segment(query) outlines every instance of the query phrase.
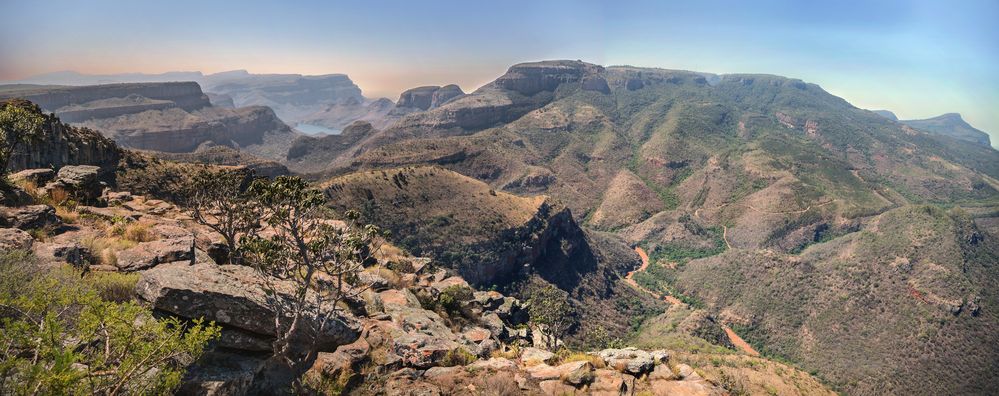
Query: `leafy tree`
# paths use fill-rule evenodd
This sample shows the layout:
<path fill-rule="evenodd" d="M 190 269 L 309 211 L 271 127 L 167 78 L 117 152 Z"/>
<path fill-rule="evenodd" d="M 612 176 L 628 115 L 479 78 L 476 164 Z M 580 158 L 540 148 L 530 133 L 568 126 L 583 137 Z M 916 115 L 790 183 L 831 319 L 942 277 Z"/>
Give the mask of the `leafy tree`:
<path fill-rule="evenodd" d="M 13 153 L 21 143 L 34 139 L 41 135 L 44 119 L 39 108 L 35 105 L 25 101 L 7 101 L 0 109 L 0 177 L 5 176 Z"/>
<path fill-rule="evenodd" d="M 242 248 L 246 251 L 245 259 L 258 270 L 264 287 L 272 297 L 269 301 L 275 314 L 276 331 L 273 352 L 275 358 L 283 361 L 298 378 L 306 370 L 305 362 L 311 361 L 317 352 L 317 340 L 315 336 L 305 345 L 293 341 L 322 333 L 336 318 L 344 300 L 358 295 L 367 288 L 358 281 L 358 274 L 376 249 L 376 236 L 384 235 L 376 226 L 358 224 L 358 212 L 346 212 L 346 223 L 335 222 L 326 216 L 325 197 L 320 191 L 310 188 L 302 178 L 281 176 L 272 181 L 256 180 L 250 185 L 249 192 L 260 207 L 264 222 L 274 231 L 273 237 L 268 238 L 252 235 L 244 239 Z"/>
<path fill-rule="evenodd" d="M 261 215 L 258 205 L 254 205 L 250 197 L 244 192 L 248 178 L 245 173 L 238 171 L 213 171 L 203 168 L 192 179 L 192 189 L 187 202 L 194 220 L 210 228 L 222 236 L 226 243 L 228 262 L 232 264 L 241 262 L 236 244 L 242 237 L 251 235 L 255 232 Z"/>
<path fill-rule="evenodd" d="M 531 320 L 542 336 L 543 341 L 548 349 L 557 349 L 573 324 L 573 310 L 568 301 L 568 294 L 552 285 L 544 285 L 533 289 L 529 294 L 529 298 L 527 302 Z"/>
<path fill-rule="evenodd" d="M 149 310 L 133 302 L 118 303 L 101 299 L 97 291 L 71 269 L 59 269 L 51 272 L 23 271 L 24 266 L 31 266 L 31 257 L 22 253 L 4 253 L 0 259 L 0 275 L 6 278 L 9 274 L 23 282 L 15 289 L 4 285 L 0 293 L 0 394 L 12 395 L 63 394 L 79 395 L 170 394 L 179 384 L 187 366 L 198 358 L 207 342 L 219 335 L 220 329 L 216 326 L 199 321 L 187 324 L 175 318 L 155 319 Z"/>

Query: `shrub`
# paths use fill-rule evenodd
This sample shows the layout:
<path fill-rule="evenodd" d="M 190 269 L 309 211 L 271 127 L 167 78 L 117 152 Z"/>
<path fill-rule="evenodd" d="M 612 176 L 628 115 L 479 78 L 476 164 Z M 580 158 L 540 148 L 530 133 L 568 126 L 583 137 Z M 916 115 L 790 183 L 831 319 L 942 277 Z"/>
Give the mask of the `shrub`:
<path fill-rule="evenodd" d="M 5 307 L 0 313 L 0 339 L 4 340 L 4 348 L 0 353 L 0 394 L 169 394 L 178 386 L 186 368 L 202 354 L 206 343 L 219 335 L 219 327 L 199 321 L 186 323 L 175 318 L 155 319 L 150 310 L 132 302 L 121 303 L 104 300 L 92 285 L 80 279 L 79 273 L 65 267 L 46 272 L 34 270 L 27 272 L 18 269 L 30 266 L 21 261 L 19 266 L 10 265 L 10 256 L 0 260 L 0 280 L 17 278 L 21 283 L 17 289 L 0 291 L 0 306 Z M 16 253 L 17 258 L 34 261 L 24 253 Z"/>
<path fill-rule="evenodd" d="M 566 349 L 561 349 L 556 355 L 556 363 L 553 365 L 557 365 L 579 361 L 589 361 L 593 367 L 597 369 L 604 368 L 606 364 L 603 359 L 597 356 L 582 352 L 573 352 Z"/>
<path fill-rule="evenodd" d="M 462 285 L 451 285 L 444 289 L 440 294 L 437 301 L 439 306 L 451 314 L 459 311 L 463 302 L 473 299 L 473 295 L 472 290 Z"/>
<path fill-rule="evenodd" d="M 154 233 L 150 230 L 150 224 L 143 222 L 129 222 L 124 228 L 122 235 L 123 238 L 128 241 L 139 242 L 144 242 L 151 241 L 155 239 Z"/>
<path fill-rule="evenodd" d="M 457 348 L 448 352 L 442 360 L 441 366 L 445 367 L 460 366 L 465 366 L 477 360 L 477 356 L 462 348 Z"/>

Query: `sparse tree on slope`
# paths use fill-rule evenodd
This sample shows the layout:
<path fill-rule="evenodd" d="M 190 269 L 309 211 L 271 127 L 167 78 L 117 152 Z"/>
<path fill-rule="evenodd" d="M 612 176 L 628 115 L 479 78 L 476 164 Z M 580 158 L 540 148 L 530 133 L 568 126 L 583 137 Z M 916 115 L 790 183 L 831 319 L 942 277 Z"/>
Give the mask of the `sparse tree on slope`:
<path fill-rule="evenodd" d="M 325 196 L 319 191 L 311 188 L 301 178 L 281 176 L 272 181 L 256 180 L 248 190 L 261 207 L 265 222 L 273 229 L 274 235 L 269 238 L 253 236 L 244 239 L 243 248 L 247 253 L 246 259 L 258 270 L 271 298 L 276 331 L 273 347 L 274 356 L 280 359 L 299 377 L 304 371 L 303 363 L 311 360 L 317 352 L 317 341 L 314 336 L 305 346 L 293 342 L 303 336 L 323 334 L 337 317 L 343 301 L 358 295 L 367 288 L 358 281 L 358 274 L 375 249 L 375 236 L 383 235 L 375 226 L 357 224 L 358 215 L 355 211 L 346 213 L 346 225 L 326 218 Z M 290 282 L 292 290 L 286 288 Z"/>
<path fill-rule="evenodd" d="M 229 264 L 239 264 L 241 260 L 237 244 L 242 237 L 252 235 L 256 230 L 261 216 L 260 207 L 252 203 L 250 197 L 244 192 L 248 178 L 244 172 L 227 170 L 211 171 L 206 168 L 198 172 L 194 177 L 188 203 L 194 220 L 210 228 L 222 236 L 225 241 L 227 250 L 227 260 Z"/>
<path fill-rule="evenodd" d="M 552 350 L 557 349 L 573 323 L 573 311 L 568 299 L 567 293 L 551 285 L 545 285 L 536 288 L 530 292 L 528 303 L 531 322 L 537 327 L 547 348 Z"/>

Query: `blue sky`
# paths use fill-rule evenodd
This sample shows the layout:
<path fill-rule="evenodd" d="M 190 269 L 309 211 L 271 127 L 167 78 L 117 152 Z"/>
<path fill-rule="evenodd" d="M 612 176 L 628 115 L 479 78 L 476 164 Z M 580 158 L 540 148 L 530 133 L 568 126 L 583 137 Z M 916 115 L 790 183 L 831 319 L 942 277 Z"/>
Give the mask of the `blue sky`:
<path fill-rule="evenodd" d="M 253 72 L 318 74 L 347 73 L 369 97 L 396 97 L 400 91 L 416 85 L 458 83 L 467 91 L 495 78 L 514 62 L 556 58 L 577 59 L 607 65 L 623 64 L 724 73 L 768 73 L 800 78 L 818 84 L 862 108 L 888 108 L 903 118 L 923 118 L 958 111 L 972 124 L 993 134 L 993 143 L 999 140 L 999 1 L 734 1 L 421 1 L 232 1 L 146 1 L 0 0 L 0 80 L 11 80 L 46 72 L 73 70 L 89 73 L 249 70 Z"/>

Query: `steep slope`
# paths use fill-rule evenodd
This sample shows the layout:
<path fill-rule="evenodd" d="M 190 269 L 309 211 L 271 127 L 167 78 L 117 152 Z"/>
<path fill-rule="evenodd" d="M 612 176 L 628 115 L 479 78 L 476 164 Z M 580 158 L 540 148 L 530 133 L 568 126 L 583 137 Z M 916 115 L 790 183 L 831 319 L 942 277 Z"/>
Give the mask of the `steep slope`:
<path fill-rule="evenodd" d="M 707 306 L 724 313 L 764 352 L 793 359 L 849 394 L 991 394 L 997 392 L 997 383 L 988 379 L 998 369 L 999 348 L 995 342 L 999 320 L 996 310 L 999 251 L 995 238 L 984 235 L 966 215 L 927 206 L 912 206 L 889 211 L 872 219 L 868 228 L 806 249 L 801 255 L 786 255 L 772 252 L 738 250 L 681 265 L 674 274 L 681 289 L 702 299 Z"/>
<path fill-rule="evenodd" d="M 989 147 L 991 146 L 989 135 L 986 133 L 973 127 L 963 120 L 959 113 L 948 113 L 937 117 L 920 120 L 907 120 L 899 121 L 905 124 L 917 129 L 976 143 Z"/>
<path fill-rule="evenodd" d="M 392 230 L 392 241 L 415 255 L 432 257 L 435 263 L 455 271 L 474 285 L 495 287 L 521 296 L 524 288 L 535 282 L 551 283 L 569 292 L 580 316 L 578 334 L 583 335 L 601 328 L 611 334 L 625 334 L 656 308 L 656 303 L 619 282 L 620 275 L 638 265 L 638 257 L 618 238 L 606 234 L 585 232 L 577 226 L 567 208 L 542 196 L 525 198 L 493 190 L 480 181 L 434 166 L 419 166 L 352 173 L 322 183 L 336 210 L 359 209 L 364 220 Z"/>

